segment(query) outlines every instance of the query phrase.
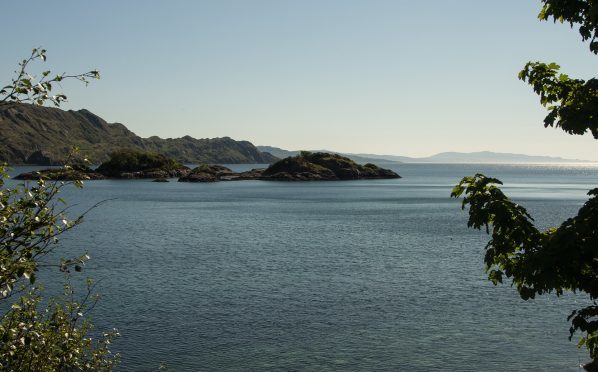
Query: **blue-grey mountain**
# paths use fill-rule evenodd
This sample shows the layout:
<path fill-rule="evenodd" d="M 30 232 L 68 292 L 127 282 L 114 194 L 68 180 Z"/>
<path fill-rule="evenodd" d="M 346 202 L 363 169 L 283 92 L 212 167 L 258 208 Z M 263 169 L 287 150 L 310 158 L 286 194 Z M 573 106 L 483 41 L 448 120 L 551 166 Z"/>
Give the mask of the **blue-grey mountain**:
<path fill-rule="evenodd" d="M 538 156 L 510 153 L 505 153 L 485 151 L 468 153 L 458 152 L 446 152 L 440 153 L 427 157 L 412 157 L 392 155 L 342 153 L 328 150 L 317 150 L 320 151 L 334 153 L 347 157 L 359 163 L 365 163 L 369 162 L 378 164 L 385 163 L 454 163 L 456 164 L 483 163 L 489 164 L 496 163 L 505 163 L 509 164 L 520 163 L 580 163 L 597 162 L 597 160 L 564 159 L 566 158 L 547 156 Z M 270 146 L 256 146 L 261 151 L 266 151 L 277 157 L 282 158 L 296 155 L 301 151 L 292 151 Z"/>

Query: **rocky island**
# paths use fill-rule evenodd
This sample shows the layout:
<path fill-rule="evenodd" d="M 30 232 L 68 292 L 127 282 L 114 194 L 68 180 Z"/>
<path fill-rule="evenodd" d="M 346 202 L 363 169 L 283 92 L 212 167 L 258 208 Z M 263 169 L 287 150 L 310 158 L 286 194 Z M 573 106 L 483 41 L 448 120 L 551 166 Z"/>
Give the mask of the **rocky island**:
<path fill-rule="evenodd" d="M 110 159 L 99 166 L 95 171 L 109 178 L 127 179 L 146 178 L 161 179 L 175 177 L 182 177 L 188 174 L 190 169 L 173 159 L 161 154 L 131 149 L 124 149 L 110 153 Z"/>
<path fill-rule="evenodd" d="M 313 153 L 304 151 L 299 155 L 283 159 L 273 164 L 266 169 L 253 169 L 247 172 L 235 173 L 230 169 L 220 165 L 209 165 L 205 164 L 191 170 L 188 175 L 179 178 L 179 182 L 208 182 L 242 180 L 264 180 L 287 181 L 315 181 L 322 180 L 329 181 L 338 180 L 383 179 L 401 178 L 398 174 L 390 170 L 381 168 L 373 164 L 360 165 L 345 157 L 335 154 L 317 152 Z"/>
<path fill-rule="evenodd" d="M 211 182 L 222 181 L 245 180 L 251 180 L 260 179 L 261 176 L 264 169 L 254 169 L 250 171 L 238 173 L 233 172 L 232 170 L 226 167 L 219 165 L 203 164 L 193 169 L 185 176 L 179 178 L 178 182 Z"/>
<path fill-rule="evenodd" d="M 20 174 L 15 179 L 29 180 L 42 178 L 53 180 L 94 180 L 110 178 L 115 179 L 139 179 L 150 178 L 163 180 L 168 178 L 185 176 L 189 173 L 190 169 L 173 159 L 161 154 L 131 149 L 123 149 L 111 153 L 108 161 L 102 163 L 97 169 L 93 170 L 88 167 L 80 165 L 57 168 L 52 168 Z"/>
<path fill-rule="evenodd" d="M 319 152 L 312 153 L 307 151 L 302 151 L 299 155 L 292 157 L 288 157 L 273 164 L 263 171 L 260 179 L 265 180 L 303 181 L 326 180 L 347 180 L 370 179 L 384 179 L 401 178 L 398 174 L 388 169 L 384 169 L 370 163 L 363 165 L 358 164 L 350 159 L 341 155 Z"/>
<path fill-rule="evenodd" d="M 398 174 L 391 170 L 382 168 L 370 163 L 363 165 L 358 164 L 348 158 L 335 154 L 317 152 L 313 153 L 304 151 L 299 155 L 283 159 L 264 169 L 253 169 L 249 171 L 237 173 L 228 168 L 221 165 L 203 164 L 193 169 L 184 166 L 173 159 L 160 154 L 127 149 L 114 152 L 110 155 L 110 160 L 103 163 L 95 170 L 86 167 L 49 169 L 18 175 L 16 179 L 36 179 L 40 177 L 57 180 L 71 180 L 75 179 L 90 180 L 110 178 L 115 179 L 128 179 L 151 178 L 161 181 L 177 177 L 179 182 L 207 182 L 249 180 L 291 181 L 326 181 L 372 179 L 386 179 L 401 178 Z"/>

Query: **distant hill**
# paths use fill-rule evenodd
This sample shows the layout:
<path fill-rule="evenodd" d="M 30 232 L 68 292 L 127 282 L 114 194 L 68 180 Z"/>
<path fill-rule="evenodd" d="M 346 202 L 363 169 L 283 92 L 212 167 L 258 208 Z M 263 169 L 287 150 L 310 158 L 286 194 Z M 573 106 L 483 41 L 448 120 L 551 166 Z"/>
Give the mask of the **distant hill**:
<path fill-rule="evenodd" d="M 362 164 L 371 163 L 382 164 L 399 163 L 402 161 L 393 160 L 381 157 L 357 154 L 351 154 L 343 153 L 327 150 L 308 150 L 315 153 L 318 152 L 336 154 L 346 157 L 357 163 Z M 281 149 L 281 148 L 270 146 L 258 146 L 257 147 L 260 151 L 269 153 L 278 158 L 283 158 L 295 156 L 299 154 L 301 150 L 293 150 L 295 151 Z"/>
<path fill-rule="evenodd" d="M 454 152 L 444 152 L 428 157 L 418 159 L 418 161 L 444 163 L 575 163 L 592 162 L 587 160 L 573 159 L 568 159 L 560 157 L 544 156 L 535 156 L 519 154 L 483 151 L 481 152 L 464 153 Z"/>
<path fill-rule="evenodd" d="M 369 162 L 378 164 L 383 163 L 591 163 L 597 161 L 573 159 L 567 159 L 559 157 L 543 156 L 535 156 L 520 154 L 491 152 L 487 151 L 467 153 L 455 152 L 444 152 L 432 156 L 419 158 L 403 156 L 392 155 L 340 153 L 332 151 L 322 150 L 308 150 L 311 151 L 320 151 L 339 154 L 347 157 L 359 163 L 365 163 Z M 281 158 L 298 155 L 299 151 L 291 151 L 269 146 L 257 146 L 260 151 L 266 151 L 277 157 Z"/>
<path fill-rule="evenodd" d="M 361 154 L 360 155 L 383 159 L 395 160 L 407 163 L 576 163 L 593 162 L 588 160 L 571 159 L 567 159 L 559 157 L 543 156 L 534 156 L 521 154 L 490 152 L 486 150 L 481 152 L 464 153 L 458 152 L 445 152 L 426 157 L 422 157 L 418 158 L 401 156 Z"/>
<path fill-rule="evenodd" d="M 118 149 L 127 148 L 157 152 L 173 158 L 183 163 L 271 163 L 279 159 L 270 154 L 262 152 L 248 141 L 236 141 L 228 137 L 208 139 L 196 139 L 189 136 L 164 139 L 157 137 L 141 138 L 119 123 L 109 123 L 87 110 L 67 111 L 55 108 L 12 103 L 0 105 L 0 162 L 6 162 L 12 165 L 23 164 L 61 164 L 73 146 L 78 146 L 84 154 L 97 164 L 108 159 L 108 154 Z"/>

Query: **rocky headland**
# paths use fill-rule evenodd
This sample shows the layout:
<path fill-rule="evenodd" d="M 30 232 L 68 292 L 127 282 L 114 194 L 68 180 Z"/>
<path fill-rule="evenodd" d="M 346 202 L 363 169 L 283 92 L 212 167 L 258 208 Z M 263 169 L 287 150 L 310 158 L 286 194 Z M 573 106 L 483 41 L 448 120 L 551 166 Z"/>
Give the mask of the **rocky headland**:
<path fill-rule="evenodd" d="M 97 165 L 107 160 L 110 153 L 124 148 L 159 153 L 177 160 L 182 163 L 213 163 L 236 164 L 243 163 L 270 164 L 279 159 L 266 152 L 260 151 L 249 141 L 237 141 L 228 137 L 216 138 L 195 138 L 188 136 L 164 139 L 155 136 L 143 138 L 130 131 L 125 125 L 118 123 L 109 123 L 100 117 L 85 109 L 75 111 L 17 103 L 0 104 L 0 164 L 5 162 L 11 165 L 32 164 L 45 166 L 64 165 L 70 157 L 73 146 L 79 147 L 80 153 Z"/>

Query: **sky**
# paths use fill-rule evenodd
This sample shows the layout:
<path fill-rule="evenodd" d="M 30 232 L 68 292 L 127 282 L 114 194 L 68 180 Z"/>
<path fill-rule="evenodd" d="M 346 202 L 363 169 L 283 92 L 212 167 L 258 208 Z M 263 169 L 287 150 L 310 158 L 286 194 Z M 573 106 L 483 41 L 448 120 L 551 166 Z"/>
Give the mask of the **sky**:
<path fill-rule="evenodd" d="M 75 82 L 64 83 L 61 89 L 70 99 L 63 109 L 88 109 L 108 121 L 121 123 L 140 136 L 180 137 L 186 135 L 198 138 L 228 137 L 289 149 L 327 149 L 342 152 L 426 156 L 445 151 L 494 151 L 598 160 L 598 142 L 590 136 L 570 136 L 560 130 L 542 127 L 546 112 L 529 86 L 516 78 L 526 61 L 558 62 L 570 77 L 593 78 L 598 57 L 591 54 L 575 28 L 536 19 L 541 6 L 540 0 L 462 0 L 456 1 L 354 0 L 216 0 L 41 1 L 3 1 L 0 17 L 5 33 L 0 58 L 0 82 L 3 86 L 13 77 L 18 61 L 29 55 L 31 48 L 41 46 L 48 50 L 48 62 L 32 65 L 32 73 L 44 70 L 73 73 L 99 68 L 102 78 L 86 87 Z"/>

